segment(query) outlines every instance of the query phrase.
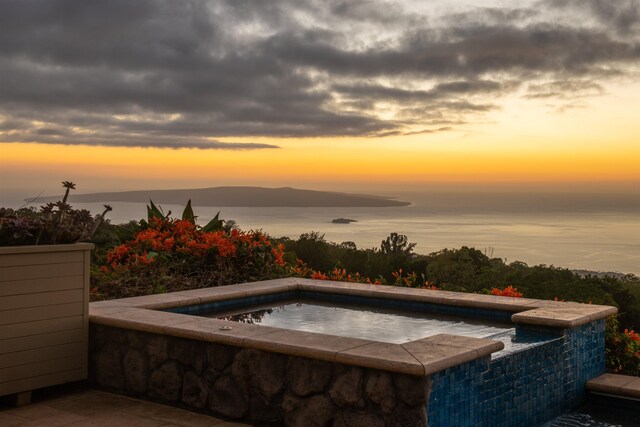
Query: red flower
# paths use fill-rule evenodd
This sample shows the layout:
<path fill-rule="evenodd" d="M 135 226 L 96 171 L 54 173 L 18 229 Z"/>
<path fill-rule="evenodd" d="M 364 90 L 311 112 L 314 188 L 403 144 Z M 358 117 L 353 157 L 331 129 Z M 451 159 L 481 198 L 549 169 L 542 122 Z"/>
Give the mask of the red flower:
<path fill-rule="evenodd" d="M 492 295 L 503 296 L 519 298 L 523 297 L 522 293 L 518 292 L 517 288 L 514 287 L 510 285 L 508 286 L 502 290 L 498 288 L 494 288 L 490 291 Z"/>
<path fill-rule="evenodd" d="M 624 334 L 628 336 L 630 339 L 639 343 L 640 343 L 640 335 L 633 330 L 624 329 Z"/>
<path fill-rule="evenodd" d="M 329 279 L 325 274 L 315 271 L 317 272 L 313 272 L 310 277 L 311 279 L 322 280 L 327 280 Z"/>
<path fill-rule="evenodd" d="M 271 248 L 271 252 L 274 258 L 274 260 L 276 264 L 281 266 L 285 265 L 285 262 L 283 258 L 284 252 L 284 245 L 282 244 L 278 244 L 276 248 Z"/>

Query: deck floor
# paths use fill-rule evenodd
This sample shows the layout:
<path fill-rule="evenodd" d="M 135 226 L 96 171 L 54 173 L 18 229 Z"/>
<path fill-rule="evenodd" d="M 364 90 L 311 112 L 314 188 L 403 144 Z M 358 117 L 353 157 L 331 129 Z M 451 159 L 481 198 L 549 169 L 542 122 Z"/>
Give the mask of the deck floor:
<path fill-rule="evenodd" d="M 138 427 L 183 426 L 248 427 L 247 425 L 231 422 L 169 406 L 162 405 L 91 389 L 83 389 L 57 393 L 52 396 L 35 399 L 32 404 L 16 408 L 0 404 L 0 426 L 4 427 L 27 426 L 45 426 L 49 427 L 66 426 L 134 426 Z"/>

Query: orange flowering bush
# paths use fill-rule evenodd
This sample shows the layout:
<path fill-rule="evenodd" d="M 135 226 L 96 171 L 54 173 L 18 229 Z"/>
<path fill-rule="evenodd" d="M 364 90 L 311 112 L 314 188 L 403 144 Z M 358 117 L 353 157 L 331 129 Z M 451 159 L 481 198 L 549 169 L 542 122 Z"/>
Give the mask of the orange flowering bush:
<path fill-rule="evenodd" d="M 640 334 L 636 333 L 633 329 L 630 330 L 625 328 L 624 333 L 630 340 L 640 344 Z"/>
<path fill-rule="evenodd" d="M 273 243 L 263 232 L 219 229 L 210 231 L 196 225 L 195 221 L 187 219 L 171 219 L 167 217 L 151 217 L 145 227 L 134 234 L 133 239 L 117 246 L 107 253 L 105 265 L 101 266 L 93 291 L 95 299 L 139 295 L 262 280 L 281 276 L 284 269 L 283 246 Z"/>
<path fill-rule="evenodd" d="M 287 276 L 306 278 L 317 280 L 326 280 L 346 282 L 376 284 L 376 285 L 385 284 L 384 279 L 377 279 L 373 281 L 369 278 L 363 276 L 359 273 L 349 273 L 346 269 L 334 268 L 330 273 L 326 274 L 322 272 L 314 270 L 308 267 L 308 265 L 298 258 L 295 266 L 287 266 L 285 269 Z"/>
<path fill-rule="evenodd" d="M 495 288 L 494 287 L 491 291 L 491 295 L 513 297 L 520 298 L 524 297 L 522 293 L 518 291 L 518 289 L 510 285 L 503 289 Z"/>
<path fill-rule="evenodd" d="M 364 276 L 357 272 L 353 273 L 349 273 L 346 269 L 335 268 L 328 274 L 309 268 L 302 260 L 298 259 L 295 266 L 288 266 L 286 270 L 287 275 L 297 277 L 308 278 L 318 280 L 323 280 L 380 285 L 389 285 L 434 290 L 438 290 L 437 286 L 423 277 L 422 284 L 418 282 L 418 275 L 414 272 L 404 275 L 402 268 L 391 274 L 394 278 L 394 283 L 389 283 L 382 277 L 372 280 L 371 278 Z"/>
<path fill-rule="evenodd" d="M 132 240 L 116 247 L 107 254 L 107 265 L 102 268 L 116 270 L 124 268 L 128 269 L 149 266 L 156 263 L 174 262 L 179 264 L 188 261 L 192 263 L 209 263 L 220 259 L 239 259 L 252 261 L 259 260 L 269 262 L 280 266 L 284 265 L 282 245 L 274 246 L 264 233 L 257 231 L 245 232 L 235 229 L 228 232 L 222 230 L 206 232 L 199 229 L 197 225 L 187 220 L 168 220 L 152 218 L 149 223 L 149 228 L 138 232 Z"/>
<path fill-rule="evenodd" d="M 613 373 L 640 376 L 640 335 L 632 329 L 625 329 L 621 332 L 619 328 L 619 324 L 616 316 L 612 316 L 607 319 L 606 340 L 606 358 L 607 370 Z"/>

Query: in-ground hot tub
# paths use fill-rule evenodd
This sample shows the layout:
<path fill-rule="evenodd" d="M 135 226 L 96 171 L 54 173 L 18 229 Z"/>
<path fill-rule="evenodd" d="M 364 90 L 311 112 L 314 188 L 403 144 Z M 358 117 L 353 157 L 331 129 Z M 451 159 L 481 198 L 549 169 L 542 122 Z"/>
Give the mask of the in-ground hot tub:
<path fill-rule="evenodd" d="M 617 310 L 612 307 L 369 285 L 319 281 L 292 278 L 95 303 L 90 306 L 92 377 L 98 385 L 116 391 L 180 405 L 232 419 L 269 425 L 426 425 L 487 426 L 538 425 L 580 404 L 584 397 L 584 383 L 604 371 L 604 318 Z"/>

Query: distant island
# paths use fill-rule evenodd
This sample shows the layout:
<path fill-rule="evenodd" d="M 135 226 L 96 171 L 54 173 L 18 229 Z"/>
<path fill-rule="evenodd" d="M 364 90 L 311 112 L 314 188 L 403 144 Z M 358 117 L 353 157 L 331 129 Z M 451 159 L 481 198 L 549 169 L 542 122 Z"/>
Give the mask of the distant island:
<path fill-rule="evenodd" d="M 333 219 L 331 222 L 335 224 L 348 224 L 353 222 L 357 222 L 357 220 L 345 218 L 335 218 L 337 219 Z"/>
<path fill-rule="evenodd" d="M 184 205 L 189 198 L 194 206 L 233 207 L 390 207 L 409 206 L 410 202 L 398 201 L 388 197 L 360 194 L 355 194 L 297 189 L 288 187 L 273 188 L 237 186 L 235 187 L 218 187 L 194 189 L 162 190 L 149 190 L 79 194 L 69 196 L 69 202 L 90 203 L 124 202 L 139 203 L 147 203 L 150 199 L 157 204 L 171 204 Z M 61 196 L 39 198 L 38 200 L 46 202 L 60 200 Z"/>

